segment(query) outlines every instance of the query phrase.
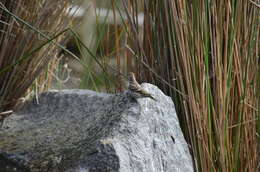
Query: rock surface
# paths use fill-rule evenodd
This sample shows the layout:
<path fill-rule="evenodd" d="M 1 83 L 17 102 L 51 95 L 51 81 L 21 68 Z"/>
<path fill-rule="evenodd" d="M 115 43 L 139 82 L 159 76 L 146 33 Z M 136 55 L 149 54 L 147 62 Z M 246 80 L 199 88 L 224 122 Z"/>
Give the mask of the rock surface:
<path fill-rule="evenodd" d="M 13 172 L 11 171 L 52 172 L 189 172 L 194 171 L 190 154 L 179 125 L 173 102 L 170 98 L 164 95 L 157 87 L 150 84 L 142 84 L 142 86 L 152 94 L 156 99 L 156 101 L 148 98 L 143 98 L 136 100 L 128 97 L 126 92 L 118 94 L 107 94 L 86 90 L 73 90 L 53 91 L 41 94 L 36 102 L 36 98 L 27 104 L 24 108 L 7 118 L 6 118 L 0 131 L 0 171 Z"/>

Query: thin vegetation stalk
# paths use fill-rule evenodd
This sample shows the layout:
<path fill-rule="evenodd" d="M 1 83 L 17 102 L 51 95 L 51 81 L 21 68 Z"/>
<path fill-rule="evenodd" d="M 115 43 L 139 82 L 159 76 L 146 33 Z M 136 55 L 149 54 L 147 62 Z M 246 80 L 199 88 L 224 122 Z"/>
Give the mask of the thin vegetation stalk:
<path fill-rule="evenodd" d="M 182 1 L 160 0 L 145 0 L 141 1 L 133 0 L 129 4 L 124 0 L 125 10 L 128 14 L 130 26 L 130 41 L 136 42 L 136 46 L 131 47 L 135 56 L 140 79 L 157 85 L 172 97 L 186 138 L 191 147 L 191 152 L 194 158 L 194 164 L 197 171 L 227 171 L 252 172 L 257 171 L 257 131 L 259 127 L 259 103 L 260 99 L 259 92 L 259 29 L 259 8 L 250 1 L 244 0 L 211 1 L 207 0 Z M 144 26 L 142 39 L 136 36 L 140 31 L 136 30 L 134 9 L 141 5 L 144 10 Z M 171 87 L 165 82 L 170 83 Z"/>

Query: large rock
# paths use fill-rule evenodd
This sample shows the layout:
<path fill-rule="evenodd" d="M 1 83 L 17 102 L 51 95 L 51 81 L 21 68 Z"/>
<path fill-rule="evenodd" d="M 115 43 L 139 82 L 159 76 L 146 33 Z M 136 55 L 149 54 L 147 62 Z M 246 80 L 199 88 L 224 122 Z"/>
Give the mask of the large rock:
<path fill-rule="evenodd" d="M 150 84 L 142 84 L 143 87 L 151 93 L 157 99 L 155 101 L 149 98 L 143 98 L 136 100 L 127 96 L 126 92 L 114 95 L 110 94 L 99 93 L 87 90 L 72 90 L 52 91 L 40 95 L 38 99 L 35 99 L 25 105 L 23 109 L 6 118 L 0 131 L 0 171 L 9 172 L 7 171 L 56 172 L 183 172 L 188 172 L 193 171 L 192 160 L 188 148 L 181 131 L 176 113 L 171 98 L 166 96 L 156 87 Z"/>

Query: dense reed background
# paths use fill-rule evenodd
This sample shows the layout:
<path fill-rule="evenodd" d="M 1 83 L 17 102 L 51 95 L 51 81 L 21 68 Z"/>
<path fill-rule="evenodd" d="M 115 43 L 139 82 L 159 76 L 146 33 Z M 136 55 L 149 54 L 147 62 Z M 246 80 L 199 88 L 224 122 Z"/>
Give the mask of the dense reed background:
<path fill-rule="evenodd" d="M 259 134 L 256 130 L 259 125 L 259 74 L 259 7 L 247 0 L 222 0 L 218 1 L 200 0 L 189 1 L 153 0 L 133 1 L 124 1 L 125 10 L 128 14 L 130 31 L 129 41 L 136 43 L 131 50 L 136 58 L 137 69 L 140 80 L 152 82 L 158 86 L 172 97 L 175 103 L 179 118 L 186 137 L 190 145 L 197 171 L 252 171 L 256 171 L 257 165 L 257 138 Z M 140 8 L 144 8 L 144 27 L 142 39 L 137 36 L 140 31 L 136 25 L 137 13 Z"/>
<path fill-rule="evenodd" d="M 51 75 L 56 68 L 58 59 L 57 56 L 60 50 L 61 46 L 57 46 L 58 43 L 64 45 L 66 41 L 66 35 L 63 33 L 65 29 L 69 27 L 73 20 L 72 16 L 68 16 L 69 5 L 72 5 L 72 1 L 54 0 L 32 0 L 28 1 L 20 0 L 1 0 L 0 5 L 0 88 L 0 112 L 5 112 L 12 109 L 18 102 L 19 98 L 30 95 L 33 91 L 34 94 L 48 89 L 51 84 L 53 75 Z"/>

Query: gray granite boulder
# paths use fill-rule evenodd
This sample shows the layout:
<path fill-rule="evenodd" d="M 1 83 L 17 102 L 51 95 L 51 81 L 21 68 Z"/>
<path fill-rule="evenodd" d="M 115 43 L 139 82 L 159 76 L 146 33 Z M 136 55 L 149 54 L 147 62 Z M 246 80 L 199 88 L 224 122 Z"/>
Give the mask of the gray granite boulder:
<path fill-rule="evenodd" d="M 107 94 L 86 90 L 72 90 L 52 91 L 44 93 L 39 96 L 38 100 L 34 99 L 26 104 L 23 109 L 6 118 L 0 130 L 0 171 L 9 172 L 17 171 L 26 172 L 119 172 L 193 172 L 192 159 L 180 128 L 174 105 L 170 97 L 165 96 L 157 87 L 150 84 L 142 84 L 142 86 L 152 94 L 156 99 L 156 101 L 149 98 L 143 98 L 136 100 L 128 96 L 126 92 L 118 94 Z"/>

